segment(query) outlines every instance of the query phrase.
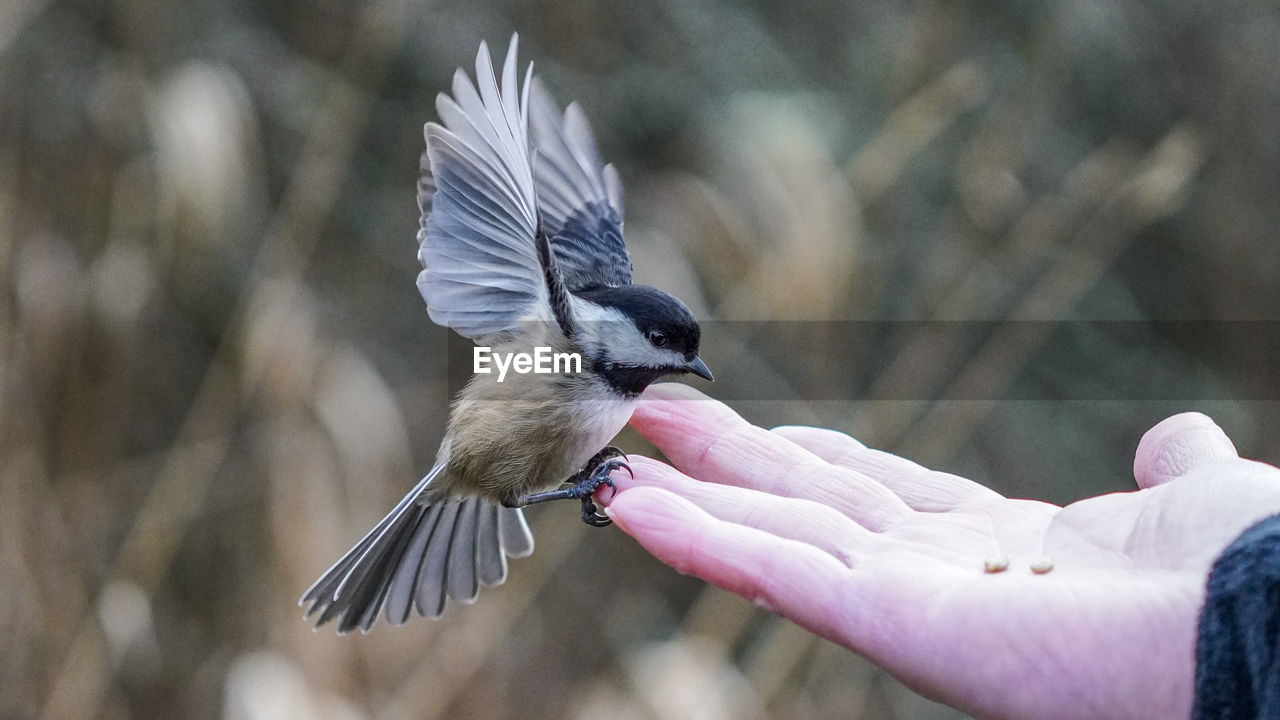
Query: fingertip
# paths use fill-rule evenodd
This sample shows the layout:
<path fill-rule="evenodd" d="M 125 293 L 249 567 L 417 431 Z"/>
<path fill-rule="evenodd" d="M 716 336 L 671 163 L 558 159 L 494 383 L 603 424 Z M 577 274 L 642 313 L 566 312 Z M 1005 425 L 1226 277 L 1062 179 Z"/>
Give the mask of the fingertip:
<path fill-rule="evenodd" d="M 689 386 L 678 383 L 660 383 L 651 386 L 644 392 L 634 414 L 632 419 L 640 418 L 669 416 L 673 417 L 738 416 L 729 407 Z"/>
<path fill-rule="evenodd" d="M 681 573 L 694 575 L 772 611 L 781 613 L 821 636 L 835 639 L 842 636 L 840 604 L 847 602 L 857 605 L 859 599 L 847 589 L 849 567 L 827 552 L 805 542 L 775 535 L 760 529 L 718 519 L 685 498 L 659 488 L 639 487 L 620 494 L 608 513 L 615 523 L 658 559 Z"/>
<path fill-rule="evenodd" d="M 746 425 L 746 421 L 725 404 L 707 397 L 693 388 L 674 383 L 664 383 L 649 387 L 633 413 L 630 423 L 640 434 L 660 448 L 666 455 L 674 460 L 690 452 L 699 452 L 712 438 L 730 430 Z"/>
<path fill-rule="evenodd" d="M 638 486 L 619 493 L 606 508 L 606 514 L 626 533 L 642 540 L 655 537 L 666 537 L 688 527 L 694 522 L 698 511 L 691 503 L 668 491 L 652 487 Z"/>
<path fill-rule="evenodd" d="M 679 475 L 678 471 L 665 463 L 642 455 L 631 455 L 628 459 L 628 471 L 616 471 L 612 476 L 619 495 L 625 491 L 642 486 L 663 485 L 673 481 L 673 475 Z M 609 486 L 603 485 L 596 491 L 596 502 L 606 506 L 610 505 L 615 495 L 604 491 Z"/>
<path fill-rule="evenodd" d="M 1196 412 L 1188 412 L 1172 416 L 1160 422 L 1144 434 L 1135 452 L 1134 475 L 1138 485 L 1143 488 L 1153 487 L 1182 476 L 1198 465 L 1239 458 L 1236 448 L 1220 427 L 1209 416 Z"/>
<path fill-rule="evenodd" d="M 691 416 L 681 408 L 678 400 L 647 391 L 633 412 L 629 424 L 649 440 L 657 442 L 655 439 L 670 434 L 677 437 L 685 432 L 685 426 L 692 422 Z"/>
<path fill-rule="evenodd" d="M 675 382 L 664 382 L 650 385 L 643 393 L 643 399 L 648 400 L 670 401 L 675 400 L 709 400 L 710 398 L 700 391 L 686 384 Z"/>
<path fill-rule="evenodd" d="M 679 472 L 666 463 L 646 456 L 635 456 L 631 465 L 634 475 L 631 479 L 635 480 L 634 485 L 649 484 L 656 480 L 663 479 Z"/>

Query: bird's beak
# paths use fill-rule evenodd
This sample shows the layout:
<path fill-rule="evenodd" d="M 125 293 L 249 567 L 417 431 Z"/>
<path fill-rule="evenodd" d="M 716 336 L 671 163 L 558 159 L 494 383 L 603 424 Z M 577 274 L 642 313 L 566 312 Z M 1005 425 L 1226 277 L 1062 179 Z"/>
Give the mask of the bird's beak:
<path fill-rule="evenodd" d="M 695 356 L 692 360 L 687 363 L 684 368 L 686 371 L 696 375 L 709 381 L 714 381 L 712 373 L 700 357 Z"/>

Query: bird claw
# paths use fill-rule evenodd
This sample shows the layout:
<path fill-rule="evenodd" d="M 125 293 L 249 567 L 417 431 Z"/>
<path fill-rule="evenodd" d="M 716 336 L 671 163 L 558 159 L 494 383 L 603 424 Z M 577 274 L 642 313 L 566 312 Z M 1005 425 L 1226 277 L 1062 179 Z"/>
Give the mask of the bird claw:
<path fill-rule="evenodd" d="M 611 476 L 612 472 L 619 469 L 625 469 L 634 479 L 634 473 L 626 462 L 617 458 L 626 456 L 618 448 L 606 447 L 592 459 L 579 475 L 586 475 L 583 479 L 573 485 L 574 495 L 581 498 L 583 523 L 596 527 L 604 527 L 613 523 L 609 518 L 600 514 L 592 499 L 597 489 L 602 485 L 607 485 L 610 489 L 610 500 L 616 495 L 616 485 Z"/>
<path fill-rule="evenodd" d="M 594 527 L 606 527 L 612 524 L 612 520 L 606 516 L 600 515 L 594 503 L 589 500 L 584 499 L 583 503 L 582 518 L 584 523 Z"/>
<path fill-rule="evenodd" d="M 518 501 L 516 507 L 553 500 L 576 499 L 581 500 L 584 522 L 595 527 L 603 527 L 613 524 L 611 520 L 599 512 L 592 499 L 597 489 L 602 485 L 607 485 L 611 490 L 610 499 L 616 495 L 616 485 L 610 476 L 612 472 L 619 469 L 625 469 L 634 479 L 634 474 L 628 464 L 619 458 L 626 458 L 625 454 L 613 447 L 606 447 L 598 453 L 560 489 L 532 494 Z"/>

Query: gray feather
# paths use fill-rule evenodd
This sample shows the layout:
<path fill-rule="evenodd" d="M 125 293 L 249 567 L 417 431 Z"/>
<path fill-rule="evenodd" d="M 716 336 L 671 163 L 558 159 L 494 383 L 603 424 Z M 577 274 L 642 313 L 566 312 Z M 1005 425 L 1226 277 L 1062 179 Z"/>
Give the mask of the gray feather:
<path fill-rule="evenodd" d="M 608 203 L 617 213 L 620 219 L 625 216 L 624 197 L 621 179 L 615 167 L 611 164 L 605 166 L 603 171 L 605 182 Z"/>
<path fill-rule="evenodd" d="M 371 629 L 384 609 L 387 619 L 398 626 L 406 621 L 413 606 L 424 616 L 437 617 L 443 612 L 448 597 L 460 601 L 473 601 L 481 584 L 487 587 L 501 584 L 506 576 L 506 555 L 525 556 L 532 548 L 532 541 L 520 517 L 505 529 L 498 516 L 515 511 L 500 507 L 478 496 L 451 500 L 435 499 L 427 487 L 446 465 L 440 463 L 369 532 L 310 587 L 299 602 L 307 607 L 305 617 L 314 618 L 317 627 L 335 619 L 340 635 L 357 628 L 365 632 Z M 513 533 L 515 553 L 503 553 L 503 533 Z"/>
<path fill-rule="evenodd" d="M 507 556 L 517 558 L 527 557 L 533 552 L 534 546 L 533 538 L 521 510 L 517 508 L 499 507 L 499 525 L 502 548 Z"/>
<path fill-rule="evenodd" d="M 304 593 L 298 604 L 307 606 L 306 617 L 319 613 L 315 624 L 321 625 L 335 618 L 343 618 L 339 631 L 345 626 L 349 630 L 357 623 L 365 608 L 356 604 L 370 599 L 369 578 L 377 578 L 376 570 L 383 565 L 385 556 L 398 548 L 395 541 L 404 534 L 405 527 L 418 521 L 421 508 L 418 501 L 432 480 L 442 469 L 444 465 L 437 465 L 371 530 L 332 566 Z M 376 599 L 376 592 L 371 596 Z"/>
<path fill-rule="evenodd" d="M 427 145 L 419 180 L 419 203 L 422 214 L 418 256 L 424 267 L 417 281 L 432 320 L 474 339 L 515 328 L 521 319 L 531 314 L 541 316 L 546 296 L 534 244 L 538 208 L 528 145 L 529 72 L 521 93 L 516 70 L 517 39 L 514 35 L 503 68 L 500 90 L 485 43 L 477 52 L 475 84 L 460 70 L 455 74 L 451 97 L 441 94 L 436 107 L 444 126 L 429 123 L 424 131 Z"/>
<path fill-rule="evenodd" d="M 453 532 L 461 502 L 449 502 L 442 508 L 436 529 L 437 536 L 428 544 L 422 569 L 415 594 L 415 603 L 420 614 L 432 618 L 437 618 L 443 613 L 446 597 L 446 574 L 451 545 L 454 538 Z"/>
<path fill-rule="evenodd" d="M 602 164 L 588 121 L 576 103 L 562 113 L 541 82 L 535 78 L 530 98 L 530 126 L 536 161 L 533 166 L 538 205 L 544 230 L 551 239 L 569 288 L 574 291 L 601 285 L 618 286 L 632 283 L 632 268 L 623 237 L 622 189 L 616 170 Z"/>
<path fill-rule="evenodd" d="M 446 594 L 450 599 L 468 603 L 474 601 L 478 593 L 478 582 L 476 572 L 476 534 L 478 522 L 478 511 L 482 501 L 478 498 L 472 497 L 461 502 L 450 547 L 446 573 Z"/>
<path fill-rule="evenodd" d="M 419 525 L 406 549 L 399 566 L 395 569 L 390 582 L 386 600 L 386 616 L 393 625 L 401 625 L 406 622 L 413 606 L 413 598 L 428 544 L 440 514 L 441 504 L 432 505 Z"/>
<path fill-rule="evenodd" d="M 476 535 L 476 573 L 480 584 L 486 587 L 493 587 L 501 584 L 505 581 L 507 573 L 506 557 L 502 550 L 501 537 L 499 533 L 499 519 L 500 507 L 490 503 L 481 503 Z"/>

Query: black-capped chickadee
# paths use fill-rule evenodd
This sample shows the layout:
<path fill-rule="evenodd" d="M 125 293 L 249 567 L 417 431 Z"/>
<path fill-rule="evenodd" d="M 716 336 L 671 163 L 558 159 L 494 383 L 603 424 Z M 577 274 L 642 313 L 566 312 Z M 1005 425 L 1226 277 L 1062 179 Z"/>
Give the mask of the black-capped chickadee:
<path fill-rule="evenodd" d="M 424 616 L 439 617 L 448 600 L 472 602 L 481 586 L 501 585 L 507 574 L 507 559 L 532 553 L 533 540 L 519 507 L 564 497 L 581 500 L 586 523 L 608 525 L 590 500 L 595 490 L 625 464 L 607 442 L 624 427 L 641 392 L 659 376 L 690 372 L 710 380 L 712 375 L 699 357 L 700 327 L 684 303 L 659 289 L 633 284 L 631 263 L 623 239 L 622 185 L 614 168 L 601 162 L 586 117 L 575 104 L 562 113 L 529 68 L 520 87 L 516 69 L 517 38 L 512 36 L 499 86 L 485 44 L 477 52 L 475 86 L 461 68 L 455 73 L 451 97 L 441 92 L 435 104 L 443 126 L 428 122 L 418 190 L 421 219 L 418 256 L 424 268 L 417 281 L 432 320 L 509 357 L 545 350 L 580 360 L 550 373 L 476 374 L 454 402 L 447 429 L 433 468 L 381 521 L 306 591 L 301 600 L 318 626 L 336 618 L 338 633 L 370 629 L 384 607 L 390 623 L 403 624 L 414 606 Z"/>

